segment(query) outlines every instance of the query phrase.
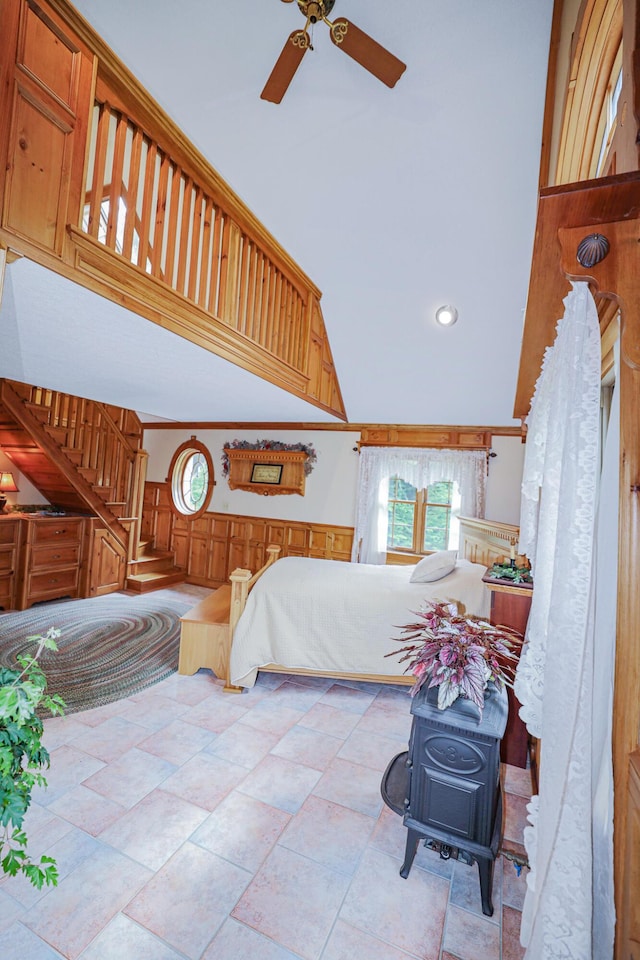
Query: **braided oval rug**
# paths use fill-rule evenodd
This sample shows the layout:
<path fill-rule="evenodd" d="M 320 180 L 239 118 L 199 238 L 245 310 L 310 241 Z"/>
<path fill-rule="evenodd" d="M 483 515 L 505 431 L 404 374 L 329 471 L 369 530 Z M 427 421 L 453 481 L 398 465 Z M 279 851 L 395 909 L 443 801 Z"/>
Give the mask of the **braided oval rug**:
<path fill-rule="evenodd" d="M 44 635 L 51 626 L 61 629 L 57 651 L 43 650 L 39 661 L 46 676 L 48 694 L 58 694 L 66 703 L 65 714 L 83 711 L 127 697 L 160 681 L 177 670 L 180 633 L 180 616 L 191 607 L 187 601 L 163 597 L 112 594 L 97 598 L 43 603 L 24 611 L 0 614 L 0 665 L 13 669 L 18 665 L 16 659 L 19 654 L 35 654 L 36 644 L 27 637 Z"/>

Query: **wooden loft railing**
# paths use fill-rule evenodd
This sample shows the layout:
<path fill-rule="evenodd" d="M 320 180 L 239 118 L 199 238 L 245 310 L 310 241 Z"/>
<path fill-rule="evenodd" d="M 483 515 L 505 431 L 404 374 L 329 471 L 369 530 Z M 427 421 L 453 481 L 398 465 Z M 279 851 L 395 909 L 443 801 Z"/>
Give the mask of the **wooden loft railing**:
<path fill-rule="evenodd" d="M 0 247 L 28 257 L 72 279 L 346 421 L 346 416 L 320 306 L 320 291 L 234 193 L 67 0 L 14 0 L 0 5 L 0 115 L 7 118 L 0 131 Z"/>
<path fill-rule="evenodd" d="M 309 298 L 312 292 L 293 281 L 270 253 L 263 249 L 247 229 L 242 229 L 223 205 L 181 165 L 130 117 L 108 104 L 109 92 L 101 82 L 98 86 L 103 101 L 95 103 L 90 144 L 91 155 L 81 230 L 171 289 L 210 316 L 215 317 L 297 371 L 304 370 L 309 348 L 310 327 Z"/>

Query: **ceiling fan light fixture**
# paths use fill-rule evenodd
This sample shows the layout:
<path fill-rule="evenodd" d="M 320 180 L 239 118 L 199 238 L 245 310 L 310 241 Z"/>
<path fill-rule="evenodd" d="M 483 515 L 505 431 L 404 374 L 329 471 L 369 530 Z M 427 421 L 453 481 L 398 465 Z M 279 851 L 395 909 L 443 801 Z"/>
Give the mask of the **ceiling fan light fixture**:
<path fill-rule="evenodd" d="M 449 327 L 456 323 L 458 316 L 458 311 L 456 307 L 451 305 L 443 305 L 436 310 L 435 317 L 437 323 L 442 326 Z"/>

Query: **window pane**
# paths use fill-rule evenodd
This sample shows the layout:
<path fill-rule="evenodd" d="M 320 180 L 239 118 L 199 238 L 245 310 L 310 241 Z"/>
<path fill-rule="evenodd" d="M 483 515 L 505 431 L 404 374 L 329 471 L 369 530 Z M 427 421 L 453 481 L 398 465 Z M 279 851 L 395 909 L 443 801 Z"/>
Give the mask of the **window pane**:
<path fill-rule="evenodd" d="M 413 549 L 414 541 L 414 524 L 415 514 L 416 488 L 396 475 L 389 480 L 388 525 L 387 548 Z"/>
<path fill-rule="evenodd" d="M 430 485 L 427 490 L 427 503 L 445 504 L 450 505 L 451 501 L 452 482 L 446 481 L 441 481 Z"/>
<path fill-rule="evenodd" d="M 389 503 L 389 513 L 387 547 L 411 549 L 413 546 L 413 539 L 414 519 L 415 509 L 413 504 L 394 501 Z"/>
<path fill-rule="evenodd" d="M 448 549 L 449 537 L 450 511 L 449 506 L 438 506 L 428 505 L 426 509 L 425 528 L 423 549 L 426 551 L 431 550 Z"/>

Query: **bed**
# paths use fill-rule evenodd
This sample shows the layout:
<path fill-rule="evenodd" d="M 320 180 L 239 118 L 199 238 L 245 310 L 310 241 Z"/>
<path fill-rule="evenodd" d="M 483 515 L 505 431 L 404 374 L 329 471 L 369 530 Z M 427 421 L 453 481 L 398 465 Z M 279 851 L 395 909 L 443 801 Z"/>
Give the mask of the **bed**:
<path fill-rule="evenodd" d="M 433 582 L 410 582 L 416 565 L 375 565 L 289 556 L 272 561 L 254 584 L 242 613 L 234 627 L 230 658 L 230 683 L 238 687 L 252 687 L 260 669 L 398 683 L 411 683 L 414 677 L 404 674 L 398 658 L 385 656 L 402 645 L 392 638 L 400 636 L 399 626 L 411 621 L 411 615 L 429 600 L 454 600 L 462 603 L 466 612 L 483 616 L 489 615 L 490 594 L 482 580 L 487 566 L 462 559 L 457 561 L 451 573 Z"/>

